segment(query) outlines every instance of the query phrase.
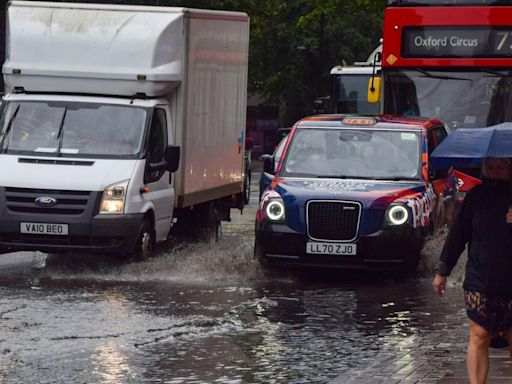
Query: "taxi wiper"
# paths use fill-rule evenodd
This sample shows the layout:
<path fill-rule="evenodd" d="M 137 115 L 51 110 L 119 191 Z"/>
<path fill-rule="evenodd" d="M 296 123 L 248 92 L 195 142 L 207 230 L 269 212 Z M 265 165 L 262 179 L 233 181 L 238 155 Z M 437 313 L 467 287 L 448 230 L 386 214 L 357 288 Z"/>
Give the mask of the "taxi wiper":
<path fill-rule="evenodd" d="M 64 133 L 63 128 L 65 119 L 67 112 L 68 107 L 66 106 L 64 110 L 62 119 L 60 124 L 58 133 L 57 137 L 59 140 L 57 152 L 58 157 L 59 156 L 61 156 L 61 151 L 63 140 Z"/>
<path fill-rule="evenodd" d="M 413 177 L 404 177 L 397 176 L 393 177 L 376 177 L 372 179 L 378 180 L 382 180 L 397 181 L 419 181 L 419 178 Z"/>
<path fill-rule="evenodd" d="M 345 175 L 319 175 L 315 177 L 320 178 L 334 178 L 345 179 L 348 177 Z"/>
<path fill-rule="evenodd" d="M 9 133 L 12 127 L 13 123 L 20 108 L 21 104 L 18 104 L 15 111 L 11 117 L 4 132 L 4 134 L 0 143 L 0 148 L 2 152 L 2 153 L 6 153 L 8 148 L 8 143 L 4 149 L 4 144 L 5 140 Z"/>
<path fill-rule="evenodd" d="M 416 68 L 416 70 L 424 75 L 429 78 L 445 80 L 457 80 L 468 81 L 472 81 L 472 80 L 467 78 L 455 77 L 444 75 L 434 75 L 430 73 L 425 70 L 418 68 Z"/>
<path fill-rule="evenodd" d="M 323 178 L 342 179 L 359 179 L 368 180 L 375 179 L 372 177 L 361 176 L 351 175 L 318 175 L 317 178 Z"/>

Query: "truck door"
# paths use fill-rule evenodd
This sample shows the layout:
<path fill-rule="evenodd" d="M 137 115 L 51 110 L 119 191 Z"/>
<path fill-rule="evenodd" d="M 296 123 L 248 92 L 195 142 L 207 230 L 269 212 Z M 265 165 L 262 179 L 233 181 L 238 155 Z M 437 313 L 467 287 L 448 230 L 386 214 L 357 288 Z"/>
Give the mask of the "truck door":
<path fill-rule="evenodd" d="M 146 168 L 144 176 L 144 183 L 148 190 L 144 195 L 144 199 L 152 201 L 155 208 L 155 224 L 156 240 L 159 241 L 165 240 L 170 228 L 172 218 L 174 203 L 174 194 L 172 177 L 167 170 L 150 171 L 149 165 L 161 163 L 165 158 L 165 151 L 168 144 L 168 134 L 166 110 L 156 106 L 153 111 L 150 127 L 146 155 Z"/>

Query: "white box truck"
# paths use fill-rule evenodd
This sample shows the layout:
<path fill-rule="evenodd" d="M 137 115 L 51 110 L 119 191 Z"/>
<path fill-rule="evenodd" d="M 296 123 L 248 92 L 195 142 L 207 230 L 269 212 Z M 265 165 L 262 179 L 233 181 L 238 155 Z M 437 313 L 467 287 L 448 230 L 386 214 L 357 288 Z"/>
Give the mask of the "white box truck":
<path fill-rule="evenodd" d="M 249 17 L 244 13 L 165 7 L 14 1 L 9 1 L 7 9 L 6 59 L 2 67 L 6 89 L 0 119 L 0 251 L 37 250 L 48 252 L 78 251 L 127 254 L 142 257 L 148 256 L 156 244 L 167 239 L 175 225 L 216 236 L 220 220 L 229 220 L 230 208 L 243 208 L 244 146 L 249 31 Z"/>

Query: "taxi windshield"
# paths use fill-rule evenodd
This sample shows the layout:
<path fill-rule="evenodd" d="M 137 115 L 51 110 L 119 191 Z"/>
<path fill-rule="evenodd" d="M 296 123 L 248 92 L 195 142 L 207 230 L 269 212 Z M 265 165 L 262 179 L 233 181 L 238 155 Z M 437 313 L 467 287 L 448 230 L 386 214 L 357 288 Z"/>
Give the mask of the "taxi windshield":
<path fill-rule="evenodd" d="M 367 129 L 318 129 L 298 128 L 287 150 L 280 176 L 300 177 L 335 178 L 355 178 L 385 180 L 420 180 L 420 136 L 418 132 L 412 131 L 406 131 Z"/>

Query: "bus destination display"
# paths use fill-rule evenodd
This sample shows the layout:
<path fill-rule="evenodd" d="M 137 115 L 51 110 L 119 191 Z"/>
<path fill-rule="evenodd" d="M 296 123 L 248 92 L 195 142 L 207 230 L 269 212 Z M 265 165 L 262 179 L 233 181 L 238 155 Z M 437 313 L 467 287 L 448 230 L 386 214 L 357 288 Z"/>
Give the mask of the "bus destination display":
<path fill-rule="evenodd" d="M 404 27 L 402 39 L 402 57 L 419 58 L 472 58 L 495 57 L 512 57 L 512 26 L 498 27 L 483 26 L 471 27 L 439 27 Z"/>

